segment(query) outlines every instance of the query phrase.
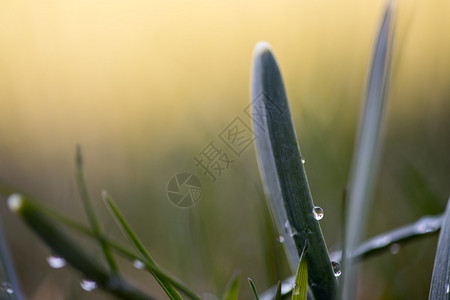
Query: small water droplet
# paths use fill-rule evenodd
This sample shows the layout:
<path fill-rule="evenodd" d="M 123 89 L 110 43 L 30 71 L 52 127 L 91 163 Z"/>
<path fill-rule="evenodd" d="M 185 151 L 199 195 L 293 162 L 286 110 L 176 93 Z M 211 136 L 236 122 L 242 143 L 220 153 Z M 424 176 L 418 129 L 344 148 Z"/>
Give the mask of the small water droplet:
<path fill-rule="evenodd" d="M 286 221 L 284 227 L 285 233 L 289 235 L 293 232 L 292 231 L 289 221 Z"/>
<path fill-rule="evenodd" d="M 13 294 L 14 292 L 14 290 L 11 284 L 10 283 L 5 281 L 1 283 L 0 288 L 4 291 L 9 294 Z"/>
<path fill-rule="evenodd" d="M 321 220 L 323 218 L 324 214 L 323 209 L 321 207 L 315 206 L 314 205 L 313 212 L 314 218 L 317 220 Z"/>
<path fill-rule="evenodd" d="M 295 237 L 293 236 L 297 235 L 297 231 L 290 225 L 289 221 L 286 221 L 285 224 L 285 233 L 291 237 Z"/>
<path fill-rule="evenodd" d="M 64 258 L 53 255 L 51 255 L 47 257 L 47 261 L 50 266 L 51 267 L 55 269 L 63 268 L 66 264 L 66 260 Z"/>
<path fill-rule="evenodd" d="M 80 283 L 81 288 L 86 291 L 92 291 L 97 288 L 97 283 L 94 281 L 83 279 Z"/>
<path fill-rule="evenodd" d="M 292 288 L 292 293 L 295 295 L 299 295 L 300 293 L 300 286 L 299 286 L 295 284 L 294 284 Z"/>
<path fill-rule="evenodd" d="M 416 228 L 418 233 L 426 233 L 435 231 L 437 229 L 432 225 L 434 224 L 429 224 L 427 220 L 424 220 L 418 224 Z"/>
<path fill-rule="evenodd" d="M 140 260 L 134 260 L 133 262 L 133 266 L 136 268 L 141 270 L 145 268 L 145 264 Z"/>
<path fill-rule="evenodd" d="M 342 274 L 340 263 L 336 261 L 332 261 L 332 266 L 334 273 L 335 276 L 338 277 Z"/>
<path fill-rule="evenodd" d="M 389 251 L 392 253 L 390 254 L 394 254 L 394 255 L 398 253 L 399 253 L 400 249 L 401 248 L 399 244 L 395 243 L 391 245 L 390 244 Z"/>
<path fill-rule="evenodd" d="M 450 293 L 450 284 L 448 283 L 446 283 L 445 286 L 445 293 L 448 294 Z"/>
<path fill-rule="evenodd" d="M 304 164 L 305 164 L 306 160 L 302 157 L 301 158 L 301 163 Z"/>
<path fill-rule="evenodd" d="M 278 240 L 280 243 L 284 243 L 285 239 L 284 237 L 280 235 L 278 239 Z"/>

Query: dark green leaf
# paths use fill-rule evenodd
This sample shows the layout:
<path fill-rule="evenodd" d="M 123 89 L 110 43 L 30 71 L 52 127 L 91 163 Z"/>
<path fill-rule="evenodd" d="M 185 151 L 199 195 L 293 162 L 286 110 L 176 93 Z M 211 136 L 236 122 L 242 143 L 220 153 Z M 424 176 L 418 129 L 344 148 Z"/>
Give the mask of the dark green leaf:
<path fill-rule="evenodd" d="M 269 200 L 271 210 L 280 233 L 284 239 L 284 244 L 292 271 L 295 272 L 299 262 L 299 257 L 305 245 L 306 240 L 310 240 L 307 258 L 308 266 L 308 279 L 315 297 L 318 300 L 334 298 L 337 284 L 319 224 L 313 213 L 313 203 L 307 180 L 302 158 L 291 118 L 289 106 L 280 71 L 269 44 L 262 42 L 256 46 L 254 54 L 252 85 L 252 111 L 253 125 L 256 137 L 256 147 L 260 172 L 263 179 L 266 194 Z"/>
<path fill-rule="evenodd" d="M 17 194 L 14 194 L 9 197 L 8 202 L 9 208 L 23 219 L 36 234 L 51 248 L 53 252 L 62 257 L 72 266 L 84 274 L 87 279 L 95 281 L 99 287 L 111 293 L 120 299 L 129 300 L 149 300 L 153 298 L 145 294 L 125 281 L 116 274 L 110 273 L 95 259 L 88 255 L 83 248 L 79 247 L 77 243 L 70 238 L 65 232 L 46 215 L 42 213 L 40 208 L 37 205 Z"/>
<path fill-rule="evenodd" d="M 449 199 L 443 221 L 442 228 L 439 238 L 436 254 L 433 272 L 429 297 L 430 300 L 446 300 L 450 299 L 450 199 Z"/>

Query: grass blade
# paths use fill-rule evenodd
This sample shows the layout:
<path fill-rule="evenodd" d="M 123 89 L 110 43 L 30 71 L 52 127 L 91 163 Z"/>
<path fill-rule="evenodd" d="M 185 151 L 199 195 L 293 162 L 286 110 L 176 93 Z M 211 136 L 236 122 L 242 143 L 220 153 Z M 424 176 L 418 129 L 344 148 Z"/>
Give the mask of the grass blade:
<path fill-rule="evenodd" d="M 112 214 L 126 236 L 137 251 L 143 258 L 152 264 L 156 268 L 158 268 L 157 264 L 153 260 L 148 252 L 133 231 L 123 216 L 118 207 L 110 196 L 106 191 L 102 191 L 102 197 L 108 207 L 109 207 Z M 148 268 L 149 271 L 155 278 L 166 293 L 171 299 L 182 299 L 171 283 L 158 276 L 153 270 L 152 268 Z"/>
<path fill-rule="evenodd" d="M 438 243 L 432 277 L 429 299 L 432 300 L 450 299 L 450 199 L 449 199 L 443 221 Z"/>
<path fill-rule="evenodd" d="M 300 260 L 295 280 L 295 283 L 293 287 L 292 296 L 292 300 L 306 300 L 307 298 L 307 287 L 308 277 L 307 262 L 306 258 L 307 244 L 306 244 L 302 254 Z"/>
<path fill-rule="evenodd" d="M 82 272 L 87 279 L 95 281 L 100 288 L 111 293 L 120 299 L 129 300 L 150 300 L 154 298 L 142 292 L 128 283 L 116 274 L 108 271 L 95 259 L 90 256 L 75 242 L 64 232 L 60 228 L 57 224 L 53 223 L 50 218 L 41 212 L 41 210 L 37 205 L 17 194 L 12 194 L 8 200 L 8 205 L 11 210 L 21 217 L 38 236 L 51 248 L 53 252 L 62 257 L 72 266 Z"/>
<path fill-rule="evenodd" d="M 6 239 L 2 226 L 1 219 L 0 222 L 0 267 L 1 272 L 0 272 L 3 276 L 2 280 L 6 280 L 3 284 L 10 284 L 13 292 L 9 295 L 11 300 L 24 300 L 26 299 L 22 292 L 18 277 L 17 276 L 13 262 Z"/>
<path fill-rule="evenodd" d="M 394 14 L 392 2 L 386 8 L 375 47 L 368 82 L 366 97 L 365 106 L 354 156 L 350 181 L 349 197 L 349 201 L 347 209 L 346 237 L 346 241 L 345 245 L 347 253 L 347 257 L 344 262 L 345 267 L 343 275 L 343 286 L 346 299 L 355 299 L 355 293 L 356 271 L 353 265 L 352 254 L 360 242 L 361 238 L 366 226 L 365 222 L 370 204 L 370 197 L 373 186 L 377 158 L 379 154 L 380 137 L 381 127 L 387 95 L 387 91 L 390 69 L 390 61 L 392 48 L 394 21 L 393 16 Z"/>
<path fill-rule="evenodd" d="M 76 179 L 79 192 L 81 198 L 89 221 L 93 231 L 96 235 L 101 236 L 102 231 L 92 206 L 84 177 L 83 166 L 83 162 L 81 148 L 79 145 L 77 146 L 75 163 L 76 167 Z M 100 245 L 105 258 L 110 268 L 114 273 L 118 273 L 118 267 L 108 245 L 99 239 Z"/>
<path fill-rule="evenodd" d="M 248 278 L 248 281 L 251 287 L 251 288 L 256 300 L 259 300 L 258 294 L 256 288 L 256 287 L 251 278 Z"/>
<path fill-rule="evenodd" d="M 223 297 L 221 298 L 224 300 L 238 300 L 239 292 L 239 283 L 240 277 L 239 275 L 235 275 L 230 281 L 228 285 L 225 293 Z"/>
<path fill-rule="evenodd" d="M 253 67 L 252 86 L 252 109 L 253 125 L 256 137 L 256 146 L 259 168 L 264 184 L 265 191 L 269 201 L 270 207 L 280 233 L 284 238 L 284 246 L 293 272 L 295 272 L 299 262 L 299 258 L 307 240 L 309 240 L 309 245 L 307 257 L 308 269 L 308 279 L 314 295 L 317 300 L 326 299 L 333 299 L 336 293 L 337 284 L 319 224 L 313 213 L 313 203 L 300 151 L 292 121 L 288 102 L 281 74 L 270 47 L 267 43 L 261 42 L 255 47 Z"/>
<path fill-rule="evenodd" d="M 281 300 L 282 298 L 282 285 L 281 281 L 279 281 L 277 287 L 275 295 L 275 300 Z"/>

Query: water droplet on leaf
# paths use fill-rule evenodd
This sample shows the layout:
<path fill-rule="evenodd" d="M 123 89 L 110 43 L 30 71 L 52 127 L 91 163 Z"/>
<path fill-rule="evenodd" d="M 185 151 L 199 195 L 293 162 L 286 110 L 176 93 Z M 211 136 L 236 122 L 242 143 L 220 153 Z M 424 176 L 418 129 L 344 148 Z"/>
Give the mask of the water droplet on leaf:
<path fill-rule="evenodd" d="M 300 286 L 299 286 L 295 284 L 294 284 L 292 288 L 292 293 L 295 295 L 299 295 L 300 293 Z"/>
<path fill-rule="evenodd" d="M 97 288 L 97 283 L 94 281 L 83 279 L 80 283 L 81 288 L 86 291 L 91 291 Z"/>
<path fill-rule="evenodd" d="M 399 253 L 400 249 L 401 248 L 399 244 L 395 243 L 391 245 L 390 244 L 389 251 L 392 253 L 390 254 L 394 254 L 394 255 L 398 253 Z"/>
<path fill-rule="evenodd" d="M 450 284 L 448 283 L 446 283 L 445 286 L 445 293 L 448 294 L 450 293 Z"/>
<path fill-rule="evenodd" d="M 145 264 L 140 260 L 134 260 L 133 262 L 133 266 L 136 268 L 141 270 L 145 268 Z"/>
<path fill-rule="evenodd" d="M 55 269 L 63 268 L 66 264 L 66 260 L 64 258 L 53 255 L 51 255 L 47 257 L 47 261 L 50 266 L 51 267 Z"/>
<path fill-rule="evenodd" d="M 284 243 L 285 239 L 284 237 L 280 235 L 278 239 L 278 240 L 280 243 Z"/>
<path fill-rule="evenodd" d="M 13 294 L 14 292 L 14 290 L 11 284 L 10 283 L 5 281 L 1 283 L 0 288 L 4 291 L 9 294 Z"/>
<path fill-rule="evenodd" d="M 304 164 L 305 164 L 306 160 L 302 157 L 301 158 L 301 163 Z"/>
<path fill-rule="evenodd" d="M 324 214 L 323 209 L 321 207 L 315 206 L 313 209 L 314 218 L 317 220 L 321 220 L 323 218 Z"/>
<path fill-rule="evenodd" d="M 340 263 L 335 261 L 332 261 L 332 265 L 333 271 L 335 276 L 338 277 L 342 274 Z"/>

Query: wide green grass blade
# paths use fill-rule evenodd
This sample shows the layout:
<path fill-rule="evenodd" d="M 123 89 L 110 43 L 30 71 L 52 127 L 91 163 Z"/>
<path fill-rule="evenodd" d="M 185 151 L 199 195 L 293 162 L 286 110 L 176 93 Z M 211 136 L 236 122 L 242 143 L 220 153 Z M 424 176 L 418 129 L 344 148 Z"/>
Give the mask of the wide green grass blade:
<path fill-rule="evenodd" d="M 128 300 L 149 300 L 153 299 L 151 296 L 147 295 L 128 283 L 116 274 L 110 272 L 92 256 L 86 253 L 84 249 L 79 246 L 77 242 L 73 241 L 65 232 L 61 230 L 60 226 L 52 221 L 47 215 L 43 214 L 41 210 L 37 205 L 25 198 L 17 194 L 12 194 L 8 200 L 8 205 L 10 209 L 23 219 L 36 234 L 51 248 L 53 252 L 62 257 L 72 266 L 81 272 L 87 279 L 95 281 L 97 286 L 121 299 Z"/>
<path fill-rule="evenodd" d="M 299 262 L 299 258 L 307 240 L 309 240 L 309 245 L 307 257 L 308 267 L 308 280 L 316 300 L 333 299 L 336 293 L 337 283 L 332 268 L 328 253 L 318 221 L 314 218 L 313 207 L 314 207 L 299 147 L 291 118 L 289 106 L 280 71 L 269 44 L 262 42 L 255 47 L 253 64 L 252 87 L 252 111 L 253 125 L 256 137 L 256 146 L 259 168 L 264 184 L 265 193 L 269 200 L 270 207 L 280 233 L 284 239 L 284 245 L 292 271 L 295 272 Z"/>
<path fill-rule="evenodd" d="M 135 234 L 123 216 L 118 207 L 109 194 L 105 191 L 102 192 L 102 197 L 105 202 L 105 204 L 109 207 L 112 214 L 116 221 L 123 231 L 126 236 L 137 251 L 144 259 L 148 261 L 152 264 L 157 268 L 157 265 L 151 257 L 149 253 Z M 181 297 L 171 283 L 157 275 L 150 267 L 149 272 L 153 275 L 163 289 L 170 298 L 173 299 L 181 300 Z"/>
<path fill-rule="evenodd" d="M 75 165 L 76 173 L 76 179 L 79 192 L 81 198 L 90 224 L 94 233 L 99 236 L 101 235 L 102 231 L 98 221 L 90 199 L 85 180 L 84 176 L 83 165 L 83 160 L 81 151 L 81 147 L 78 145 L 76 150 Z M 110 268 L 113 272 L 117 273 L 119 272 L 117 264 L 114 258 L 108 245 L 99 239 L 100 245 L 105 258 Z"/>
<path fill-rule="evenodd" d="M 296 274 L 295 283 L 293 287 L 292 294 L 292 300 L 306 300 L 307 298 L 307 287 L 308 277 L 307 262 L 306 257 L 307 245 L 305 245 L 305 247 L 301 256 L 297 272 Z"/>
<path fill-rule="evenodd" d="M 227 286 L 226 292 L 224 294 L 222 298 L 222 300 L 238 300 L 239 292 L 239 285 L 240 277 L 241 276 L 237 275 L 232 278 Z"/>
<path fill-rule="evenodd" d="M 439 300 L 443 299 L 448 300 L 450 299 L 450 199 L 449 199 L 443 221 L 438 243 L 433 271 L 430 291 L 429 298 L 431 300 Z"/>
<path fill-rule="evenodd" d="M 346 237 L 346 241 L 345 245 L 346 249 L 347 257 L 344 262 L 343 285 L 345 295 L 344 298 L 350 300 L 355 299 L 356 269 L 353 265 L 352 254 L 359 244 L 366 227 L 367 214 L 370 207 L 370 198 L 373 188 L 380 145 L 380 136 L 384 112 L 385 110 L 390 69 L 390 64 L 393 38 L 394 20 L 394 12 L 392 2 L 387 7 L 385 11 L 374 50 L 368 82 L 364 112 L 362 118 L 358 138 L 356 144 L 349 183 L 349 198 L 347 210 Z"/>
<path fill-rule="evenodd" d="M 251 278 L 248 278 L 248 281 L 254 295 L 256 300 L 259 300 L 258 294 L 256 288 L 256 287 L 254 283 Z"/>

